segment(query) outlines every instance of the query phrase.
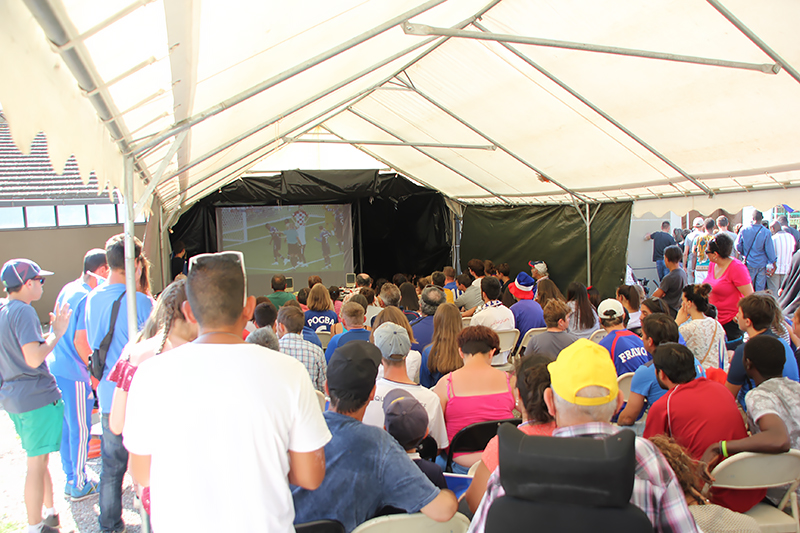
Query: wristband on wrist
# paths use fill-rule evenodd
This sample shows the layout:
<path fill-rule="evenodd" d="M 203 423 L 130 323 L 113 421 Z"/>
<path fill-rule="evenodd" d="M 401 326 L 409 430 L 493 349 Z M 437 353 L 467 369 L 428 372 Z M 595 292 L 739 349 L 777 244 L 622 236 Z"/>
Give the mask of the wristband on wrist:
<path fill-rule="evenodd" d="M 727 442 L 723 440 L 720 444 L 721 451 L 724 458 L 728 458 L 729 456 L 727 448 Z"/>

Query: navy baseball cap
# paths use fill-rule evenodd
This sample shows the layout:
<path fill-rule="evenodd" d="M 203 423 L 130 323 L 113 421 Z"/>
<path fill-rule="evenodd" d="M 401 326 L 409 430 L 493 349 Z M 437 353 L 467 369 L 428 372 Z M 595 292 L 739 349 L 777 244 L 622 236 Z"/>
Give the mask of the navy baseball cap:
<path fill-rule="evenodd" d="M 381 351 L 374 345 L 365 341 L 355 340 L 338 347 L 334 352 L 327 366 L 327 383 L 330 390 L 345 393 L 350 393 L 359 398 L 366 398 L 372 390 L 375 384 L 381 359 Z"/>
<path fill-rule="evenodd" d="M 383 407 L 385 416 L 384 425 L 388 433 L 394 437 L 405 450 L 416 448 L 426 435 L 428 427 L 429 418 L 424 407 L 413 395 L 402 389 L 393 389 L 384 396 Z"/>
<path fill-rule="evenodd" d="M 53 275 L 55 273 L 41 269 L 37 263 L 26 259 L 13 259 L 6 262 L 3 266 L 0 274 L 3 284 L 6 288 L 15 288 L 20 286 L 28 281 L 37 277 Z"/>

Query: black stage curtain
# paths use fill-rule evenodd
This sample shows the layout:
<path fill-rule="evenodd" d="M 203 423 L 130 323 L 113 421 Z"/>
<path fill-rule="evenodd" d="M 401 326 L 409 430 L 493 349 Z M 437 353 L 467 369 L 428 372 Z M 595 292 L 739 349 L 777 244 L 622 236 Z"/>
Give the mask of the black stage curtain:
<path fill-rule="evenodd" d="M 531 206 L 497 207 L 469 206 L 464 211 L 461 245 L 461 264 L 466 265 L 471 258 L 490 259 L 496 264 L 508 262 L 513 276 L 524 270 L 530 274 L 529 260 L 541 260 L 547 263 L 550 277 L 564 293 L 571 282 L 576 281 L 586 284 L 586 230 L 584 222 L 573 206 Z M 627 247 L 632 209 L 632 202 L 592 205 L 591 212 L 598 211 L 591 225 L 592 286 L 597 287 L 603 297 L 613 297 L 616 289 L 624 280 Z"/>
<path fill-rule="evenodd" d="M 172 228 L 171 242 L 182 241 L 190 255 L 217 251 L 217 241 L 215 209 L 220 207 L 257 205 L 352 204 L 354 267 L 356 272 L 367 272 L 375 279 L 382 277 L 389 279 L 397 272 L 426 275 L 451 263 L 450 256 L 452 239 L 447 208 L 443 196 L 436 191 L 418 186 L 397 174 L 380 173 L 374 170 L 338 170 L 334 171 L 288 171 L 270 177 L 244 177 L 203 198 L 182 215 Z"/>

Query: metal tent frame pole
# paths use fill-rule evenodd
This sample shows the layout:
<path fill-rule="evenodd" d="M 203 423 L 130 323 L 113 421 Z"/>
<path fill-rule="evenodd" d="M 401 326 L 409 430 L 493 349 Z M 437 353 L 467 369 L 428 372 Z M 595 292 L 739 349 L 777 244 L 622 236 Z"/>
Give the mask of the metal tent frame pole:
<path fill-rule="evenodd" d="M 133 340 L 137 334 L 138 328 L 136 298 L 136 274 L 134 228 L 135 213 L 134 206 L 134 178 L 132 157 L 126 156 L 124 160 L 124 173 L 123 177 L 125 217 L 124 224 L 124 241 L 127 313 L 128 339 Z"/>
<path fill-rule="evenodd" d="M 613 125 L 645 149 L 658 158 L 696 186 L 710 197 L 714 195 L 713 191 L 686 172 L 681 168 L 622 124 L 600 108 L 525 55 L 505 42 L 499 43 L 512 53 L 580 101 Z M 473 24 L 483 32 L 489 32 L 486 27 L 477 22 Z"/>
<path fill-rule="evenodd" d="M 592 215 L 589 202 L 584 204 L 585 210 L 585 214 L 582 212 L 581 207 L 577 203 L 573 202 L 573 205 L 584 222 L 586 227 L 586 258 L 587 266 L 587 287 L 592 285 L 591 251 L 591 223 L 599 211 L 601 205 L 597 205 L 596 211 Z"/>
<path fill-rule="evenodd" d="M 707 2 L 766 54 L 785 70 L 788 74 L 798 82 L 800 82 L 800 72 L 784 59 L 754 32 L 749 28 L 718 1 L 716 0 L 707 0 Z"/>
<path fill-rule="evenodd" d="M 162 133 L 134 148 L 134 154 L 138 154 L 147 149 L 157 145 L 169 138 L 232 107 L 261 93 L 278 84 L 303 72 L 368 40 L 402 23 L 406 20 L 432 9 L 447 0 L 431 0 L 413 9 L 401 14 L 378 26 L 352 38 L 341 44 L 271 78 L 205 110 L 173 126 Z"/>
<path fill-rule="evenodd" d="M 781 64 L 758 64 L 675 54 L 574 42 L 538 38 L 486 32 L 482 33 L 465 30 L 433 27 L 421 24 L 407 22 L 402 25 L 405 34 L 420 36 L 442 36 L 471 39 L 549 47 L 626 56 L 705 65 L 755 71 L 773 75 L 780 71 Z M 714 5 L 714 0 L 708 0 Z"/>

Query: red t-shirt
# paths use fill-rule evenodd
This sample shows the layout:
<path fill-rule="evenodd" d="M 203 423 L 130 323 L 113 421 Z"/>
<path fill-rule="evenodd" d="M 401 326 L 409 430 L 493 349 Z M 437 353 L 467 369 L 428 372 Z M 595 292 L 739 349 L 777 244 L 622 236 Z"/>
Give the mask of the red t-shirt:
<path fill-rule="evenodd" d="M 723 325 L 733 320 L 737 313 L 738 307 L 738 301 L 743 297 L 737 288 L 752 283 L 746 266 L 737 259 L 732 259 L 731 263 L 719 278 L 715 278 L 716 270 L 716 265 L 711 262 L 705 282 L 711 285 L 712 289 L 708 300 L 718 308 L 718 321 Z"/>
<path fill-rule="evenodd" d="M 711 444 L 724 440 L 736 440 L 748 437 L 745 425 L 734 398 L 724 385 L 706 378 L 697 378 L 690 382 L 676 386 L 653 404 L 648 412 L 644 434 L 645 439 L 661 433 L 672 437 L 687 450 L 693 459 L 700 460 L 706 450 Z M 738 512 L 746 512 L 763 499 L 766 494 L 766 489 L 741 490 L 733 489 L 712 489 L 712 502 Z"/>

